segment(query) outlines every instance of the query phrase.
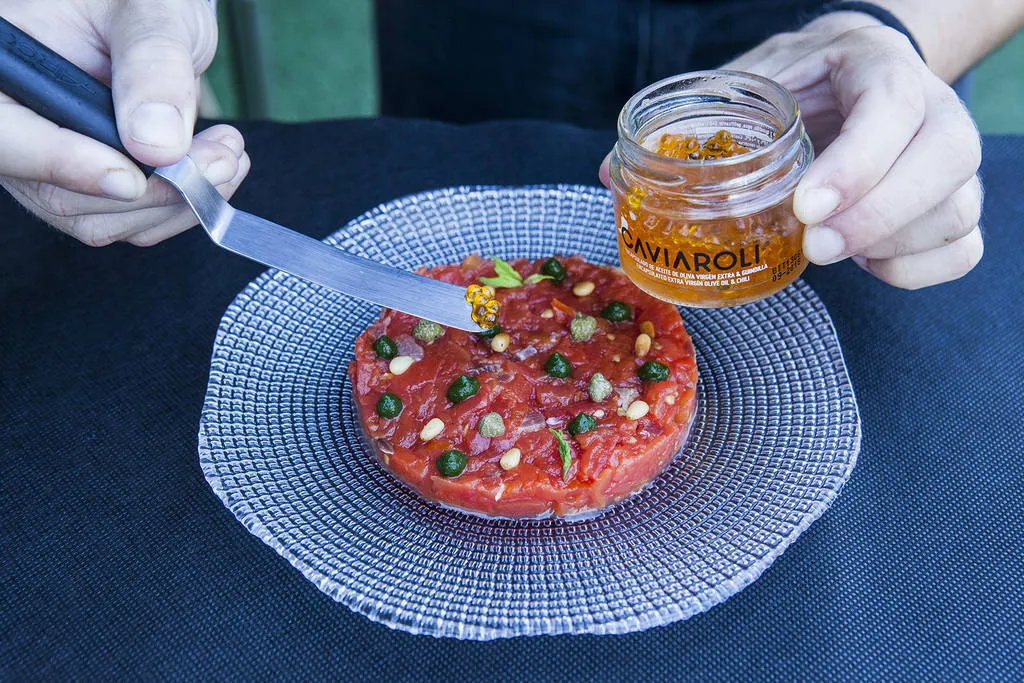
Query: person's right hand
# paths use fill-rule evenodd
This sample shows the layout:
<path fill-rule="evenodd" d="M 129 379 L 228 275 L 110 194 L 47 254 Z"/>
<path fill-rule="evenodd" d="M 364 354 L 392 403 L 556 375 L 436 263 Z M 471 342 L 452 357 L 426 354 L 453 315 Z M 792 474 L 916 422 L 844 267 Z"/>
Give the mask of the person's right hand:
<path fill-rule="evenodd" d="M 240 132 L 228 125 L 217 125 L 192 136 L 197 107 L 198 77 L 212 61 L 217 41 L 216 17 L 208 0 L 0 0 L 0 15 L 112 87 L 118 128 L 122 142 L 133 157 L 150 166 L 169 165 L 189 153 L 222 195 L 230 198 L 251 166 Z M 172 187 L 155 177 L 148 179 L 127 157 L 100 143 L 56 125 L 0 93 L 0 184 L 30 211 L 48 223 L 93 247 L 123 241 L 142 246 L 154 244 L 196 225 L 196 219 Z"/>

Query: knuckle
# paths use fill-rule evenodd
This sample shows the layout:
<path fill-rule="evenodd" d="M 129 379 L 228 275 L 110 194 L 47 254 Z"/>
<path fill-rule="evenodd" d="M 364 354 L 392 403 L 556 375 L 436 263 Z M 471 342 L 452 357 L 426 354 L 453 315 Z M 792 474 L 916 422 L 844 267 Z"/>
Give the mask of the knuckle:
<path fill-rule="evenodd" d="M 909 113 L 919 122 L 924 120 L 927 114 L 927 101 L 923 90 L 917 82 L 910 86 L 907 80 L 902 80 L 902 87 L 898 87 L 892 92 L 892 96 L 897 105 Z"/>
<path fill-rule="evenodd" d="M 205 2 L 194 0 L 151 0 L 146 11 L 138 11 L 131 0 L 119 0 L 119 10 L 126 23 L 130 20 L 130 30 L 123 48 L 122 55 L 145 62 L 159 61 L 160 56 L 173 58 L 178 61 L 188 61 L 193 70 L 202 72 L 211 63 L 215 53 L 218 39 L 218 30 L 215 16 Z"/>
<path fill-rule="evenodd" d="M 35 190 L 36 201 L 39 208 L 51 216 L 59 218 L 68 218 L 74 216 L 76 212 L 70 205 L 68 201 L 68 194 L 56 185 L 48 183 L 38 183 Z"/>
<path fill-rule="evenodd" d="M 190 47 L 173 35 L 161 34 L 136 38 L 126 45 L 123 52 L 124 60 L 129 61 L 137 67 L 137 76 L 140 80 L 152 77 L 157 70 L 163 71 L 169 66 L 173 68 L 182 68 L 186 60 L 191 61 Z"/>
<path fill-rule="evenodd" d="M 762 44 L 767 49 L 772 49 L 772 50 L 786 47 L 794 42 L 794 34 L 786 32 L 781 32 L 773 35 L 766 39 Z"/>
<path fill-rule="evenodd" d="M 953 279 L 964 276 L 977 266 L 984 254 L 984 241 L 980 229 L 976 227 L 969 234 L 953 243 L 951 247 L 955 248 L 955 256 L 953 260 Z"/>
<path fill-rule="evenodd" d="M 951 236 L 958 239 L 967 235 L 977 226 L 981 216 L 982 202 L 980 183 L 975 182 L 965 185 L 950 198 L 951 210 L 953 214 Z"/>
<path fill-rule="evenodd" d="M 945 137 L 945 141 L 951 160 L 955 167 L 965 174 L 972 175 L 976 173 L 980 166 L 982 154 L 980 138 L 973 123 L 958 123 L 953 125 Z"/>
<path fill-rule="evenodd" d="M 838 191 L 842 199 L 840 206 L 857 206 L 857 202 L 866 196 L 871 189 L 877 184 L 877 178 L 861 169 L 874 169 L 877 164 L 876 154 L 865 147 L 856 145 L 844 144 L 842 150 L 842 169 L 833 173 L 828 180 L 829 184 Z M 857 172 L 850 172 L 856 168 Z"/>
<path fill-rule="evenodd" d="M 196 9 L 192 33 L 193 38 L 191 54 L 194 67 L 200 72 L 204 71 L 212 62 L 215 56 L 219 39 L 217 23 L 213 15 L 206 6 L 206 2 L 192 4 Z"/>
<path fill-rule="evenodd" d="M 871 272 L 877 277 L 888 284 L 897 288 L 911 290 L 920 288 L 922 284 L 914 275 L 908 264 L 908 257 L 894 257 L 872 264 Z"/>
<path fill-rule="evenodd" d="M 162 241 L 162 237 L 157 229 L 149 229 L 142 232 L 137 233 L 127 237 L 125 241 L 137 247 L 150 247 L 155 245 Z"/>
<path fill-rule="evenodd" d="M 850 241 L 855 243 L 848 246 L 855 249 L 869 246 L 874 243 L 894 235 L 902 227 L 892 218 L 898 214 L 896 210 L 877 198 L 866 201 L 862 201 L 844 215 L 838 217 L 833 227 L 839 227 L 841 233 L 854 237 Z"/>
<path fill-rule="evenodd" d="M 85 217 L 71 217 L 64 222 L 63 229 L 85 245 L 92 247 L 106 247 L 116 241 L 116 236 L 104 229 L 95 221 L 89 220 Z"/>
<path fill-rule="evenodd" d="M 913 68 L 902 55 L 895 54 L 891 51 L 884 51 L 879 57 L 886 67 L 875 76 L 874 87 L 878 89 L 891 106 L 911 116 L 918 122 L 923 121 L 927 114 L 928 102 L 918 69 Z"/>
<path fill-rule="evenodd" d="M 982 155 L 981 137 L 973 120 L 953 91 L 948 89 L 950 98 L 944 98 L 941 105 L 943 109 L 941 139 L 951 166 L 967 176 L 974 175 L 981 165 Z"/>

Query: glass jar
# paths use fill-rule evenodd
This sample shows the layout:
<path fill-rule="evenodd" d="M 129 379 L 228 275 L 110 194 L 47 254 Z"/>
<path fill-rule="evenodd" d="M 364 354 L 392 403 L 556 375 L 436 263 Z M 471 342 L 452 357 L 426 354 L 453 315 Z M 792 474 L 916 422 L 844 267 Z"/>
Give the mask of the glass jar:
<path fill-rule="evenodd" d="M 626 104 L 618 119 L 618 140 L 611 157 L 610 172 L 621 265 L 632 281 L 645 291 L 664 300 L 691 307 L 717 307 L 746 303 L 771 295 L 797 279 L 808 263 L 802 253 L 803 228 L 792 209 L 794 189 L 812 160 L 813 151 L 793 95 L 778 83 L 752 74 L 721 70 L 689 73 L 659 81 L 636 93 Z M 700 160 L 674 158 L 655 153 L 663 134 L 695 136 L 701 144 L 723 129 L 747 152 L 724 158 Z"/>

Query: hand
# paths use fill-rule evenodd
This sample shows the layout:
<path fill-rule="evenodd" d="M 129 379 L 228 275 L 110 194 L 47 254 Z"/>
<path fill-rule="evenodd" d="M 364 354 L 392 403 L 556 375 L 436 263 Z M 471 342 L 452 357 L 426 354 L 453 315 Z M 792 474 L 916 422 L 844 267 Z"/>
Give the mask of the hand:
<path fill-rule="evenodd" d="M 189 153 L 222 195 L 229 198 L 247 174 L 250 164 L 240 132 L 229 126 L 218 124 L 192 137 L 197 108 L 198 76 L 207 68 L 216 50 L 217 30 L 215 17 L 207 0 L 0 0 L 0 15 L 112 87 L 120 139 L 132 156 L 151 166 L 170 165 Z M 0 182 L 20 203 L 49 224 L 94 247 L 122 240 L 141 246 L 154 244 L 196 225 L 196 220 L 173 188 L 154 176 L 148 180 L 132 161 L 107 146 L 56 125 L 0 94 Z"/>
<path fill-rule="evenodd" d="M 981 158 L 980 139 L 972 120 L 953 90 L 928 69 L 904 36 L 864 15 L 845 12 L 821 17 L 798 32 L 776 35 L 724 67 L 754 72 L 780 82 L 794 93 L 818 155 L 795 191 L 794 211 L 807 226 L 803 249 L 810 261 L 824 265 L 849 257 L 878 278 L 898 287 L 914 289 L 962 277 L 978 263 L 984 250 L 979 224 L 983 190 L 977 174 Z"/>

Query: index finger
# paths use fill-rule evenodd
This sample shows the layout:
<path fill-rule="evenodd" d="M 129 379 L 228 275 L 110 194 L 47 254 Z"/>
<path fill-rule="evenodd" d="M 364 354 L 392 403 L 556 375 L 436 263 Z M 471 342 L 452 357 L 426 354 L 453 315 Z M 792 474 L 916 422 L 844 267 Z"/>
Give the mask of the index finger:
<path fill-rule="evenodd" d="M 839 135 L 815 160 L 798 186 L 794 200 L 794 211 L 802 222 L 811 226 L 856 203 L 881 181 L 922 126 L 927 108 L 922 78 L 923 63 L 895 40 L 903 38 L 889 29 L 872 27 L 849 32 L 827 49 L 825 55 L 816 54 L 811 62 L 804 60 L 782 71 L 777 78 L 781 82 L 807 79 L 809 70 L 819 69 L 821 78 L 828 78 L 832 93 L 845 120 Z"/>

